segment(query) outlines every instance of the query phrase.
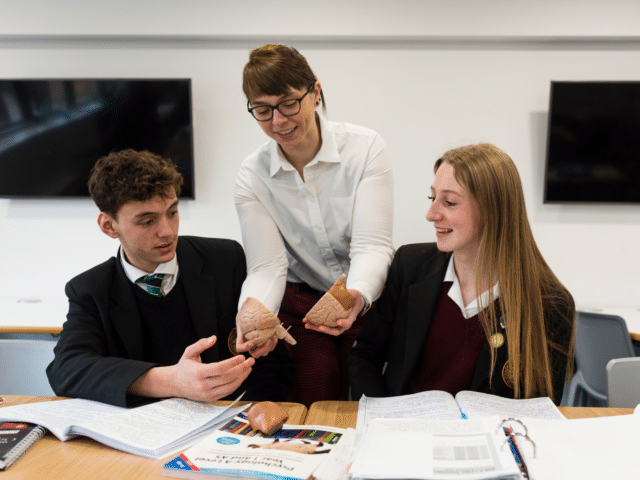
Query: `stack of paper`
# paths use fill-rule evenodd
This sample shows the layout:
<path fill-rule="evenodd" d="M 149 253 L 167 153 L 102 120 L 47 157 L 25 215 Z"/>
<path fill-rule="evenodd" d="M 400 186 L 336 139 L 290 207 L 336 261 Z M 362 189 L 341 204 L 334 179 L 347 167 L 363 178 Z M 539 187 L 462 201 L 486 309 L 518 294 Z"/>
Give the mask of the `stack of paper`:
<path fill-rule="evenodd" d="M 521 479 L 520 470 L 506 441 L 499 417 L 495 416 L 479 420 L 438 420 L 374 419 L 369 423 L 361 446 L 351 469 L 352 477 L 367 479 L 427 479 L 431 480 L 450 479 Z"/>

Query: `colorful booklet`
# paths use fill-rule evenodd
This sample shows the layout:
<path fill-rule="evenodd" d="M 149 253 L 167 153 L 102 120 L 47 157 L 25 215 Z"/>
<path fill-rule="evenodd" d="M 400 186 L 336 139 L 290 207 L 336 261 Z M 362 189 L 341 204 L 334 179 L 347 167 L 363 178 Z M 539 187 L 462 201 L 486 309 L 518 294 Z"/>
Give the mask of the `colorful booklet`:
<path fill-rule="evenodd" d="M 10 466 L 19 458 L 40 438 L 45 434 L 46 430 L 39 425 L 21 422 L 0 422 L 0 471 L 6 470 Z"/>
<path fill-rule="evenodd" d="M 282 429 L 271 436 L 267 436 L 251 428 L 244 415 L 240 414 L 232 421 L 163 466 L 163 476 L 192 479 L 223 478 L 281 480 L 308 480 L 321 465 L 337 455 L 339 450 L 346 444 L 343 440 L 347 431 L 343 429 L 321 426 L 293 425 L 284 425 Z"/>

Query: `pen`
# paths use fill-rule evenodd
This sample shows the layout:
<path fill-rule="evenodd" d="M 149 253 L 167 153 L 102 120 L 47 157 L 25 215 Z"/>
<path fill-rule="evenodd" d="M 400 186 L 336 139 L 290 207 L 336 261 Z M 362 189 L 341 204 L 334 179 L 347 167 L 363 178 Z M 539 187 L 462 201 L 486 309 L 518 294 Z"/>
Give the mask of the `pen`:
<path fill-rule="evenodd" d="M 520 452 L 514 437 L 513 429 L 509 427 L 504 429 L 509 437 L 509 441 L 511 445 L 512 453 L 513 453 L 520 468 L 522 474 L 524 478 L 530 478 L 529 475 L 528 469 Z"/>

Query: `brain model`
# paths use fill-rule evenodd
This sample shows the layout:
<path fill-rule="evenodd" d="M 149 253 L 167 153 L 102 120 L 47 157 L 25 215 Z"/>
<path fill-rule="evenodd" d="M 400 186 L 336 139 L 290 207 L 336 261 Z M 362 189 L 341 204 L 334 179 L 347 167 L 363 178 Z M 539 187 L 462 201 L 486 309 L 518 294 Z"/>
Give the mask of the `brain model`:
<path fill-rule="evenodd" d="M 284 328 L 281 324 L 279 319 L 263 304 L 259 300 L 249 297 L 243 304 L 240 310 L 237 321 L 240 329 L 243 333 L 246 340 L 253 342 L 255 346 L 259 348 L 270 338 L 275 334 L 279 339 L 283 339 L 294 346 L 297 342 Z"/>
<path fill-rule="evenodd" d="M 342 275 L 330 289 L 319 300 L 306 315 L 307 320 L 314 325 L 319 326 L 324 325 L 328 327 L 337 327 L 336 319 L 346 318 L 355 304 L 355 300 L 345 286 L 346 275 Z"/>

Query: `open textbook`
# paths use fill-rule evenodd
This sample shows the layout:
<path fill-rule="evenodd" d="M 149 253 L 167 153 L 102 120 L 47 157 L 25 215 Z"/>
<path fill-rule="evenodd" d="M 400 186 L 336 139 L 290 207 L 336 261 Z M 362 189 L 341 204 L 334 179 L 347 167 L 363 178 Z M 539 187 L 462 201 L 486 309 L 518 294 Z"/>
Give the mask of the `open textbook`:
<path fill-rule="evenodd" d="M 358 411 L 357 429 L 360 430 L 375 418 L 401 418 L 441 420 L 466 418 L 473 419 L 494 415 L 499 415 L 503 417 L 551 419 L 567 420 L 562 414 L 549 397 L 544 397 L 528 399 L 510 399 L 488 394 L 470 391 L 460 391 L 455 397 L 445 391 L 426 391 L 414 394 L 393 397 L 377 398 L 367 397 L 363 395 L 359 402 Z"/>
<path fill-rule="evenodd" d="M 354 430 L 312 425 L 284 425 L 282 429 L 269 436 L 251 428 L 244 414 L 239 414 L 235 419 L 211 434 L 163 466 L 163 476 L 191 479 L 224 478 L 276 480 L 305 480 L 314 477 L 318 480 L 338 478 L 339 471 L 345 468 L 346 452 L 352 450 Z"/>
<path fill-rule="evenodd" d="M 377 418 L 372 420 L 367 427 L 363 442 L 357 453 L 351 469 L 352 478 L 377 480 L 390 479 L 407 479 L 442 480 L 449 479 L 484 480 L 488 479 L 517 480 L 522 479 L 520 469 L 511 451 L 503 431 L 501 419 L 496 415 L 475 420 L 455 420 L 393 419 Z"/>
<path fill-rule="evenodd" d="M 224 424 L 249 405 L 234 408 L 228 407 L 221 407 L 179 398 L 171 398 L 135 408 L 127 409 L 89 400 L 75 399 L 42 402 L 11 406 L 0 409 L 0 420 L 28 422 L 38 424 L 46 428 L 61 441 L 66 441 L 79 435 L 88 437 L 113 448 L 137 455 L 153 458 L 162 458 L 188 447 L 220 425 Z"/>

